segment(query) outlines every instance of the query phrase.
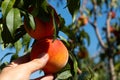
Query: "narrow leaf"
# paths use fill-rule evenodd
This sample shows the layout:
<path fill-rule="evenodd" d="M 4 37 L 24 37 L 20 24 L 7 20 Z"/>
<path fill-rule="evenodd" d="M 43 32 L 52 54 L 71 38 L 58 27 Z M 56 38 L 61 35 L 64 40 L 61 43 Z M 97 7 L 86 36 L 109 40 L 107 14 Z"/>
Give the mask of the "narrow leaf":
<path fill-rule="evenodd" d="M 16 42 L 15 43 L 16 54 L 18 54 L 20 50 L 22 47 L 21 41 L 19 40 Z"/>
<path fill-rule="evenodd" d="M 67 6 L 69 11 L 72 16 L 73 20 L 74 21 L 76 13 L 79 11 L 80 5 L 80 0 L 75 0 L 77 1 L 73 0 L 67 0 L 67 4 L 68 2 Z"/>
<path fill-rule="evenodd" d="M 6 17 L 7 13 L 10 11 L 13 6 L 15 2 L 15 0 L 4 0 L 2 3 L 1 8 L 2 6 L 2 11 L 3 17 Z"/>
<path fill-rule="evenodd" d="M 70 70 L 66 70 L 68 71 L 65 71 L 59 74 L 57 77 L 58 80 L 61 79 L 59 80 L 63 80 L 67 79 L 73 75 L 71 74 Z"/>
<path fill-rule="evenodd" d="M 27 27 L 33 29 L 34 31 L 35 27 L 35 24 L 34 17 L 30 14 L 26 12 L 21 12 L 24 14 L 25 20 Z"/>
<path fill-rule="evenodd" d="M 55 29 L 54 32 L 54 39 L 56 39 L 58 34 L 58 26 L 56 20 L 55 21 L 54 11 L 52 10 L 53 23 L 54 29 Z"/>
<path fill-rule="evenodd" d="M 15 30 L 22 25 L 22 19 L 21 18 L 19 9 L 15 8 L 12 8 L 9 12 L 7 16 L 6 17 L 6 23 L 9 30 L 13 38 Z"/>
<path fill-rule="evenodd" d="M 83 30 L 80 32 L 80 36 L 86 39 L 88 43 L 89 46 L 90 44 L 90 38 L 88 34 L 88 33 Z"/>

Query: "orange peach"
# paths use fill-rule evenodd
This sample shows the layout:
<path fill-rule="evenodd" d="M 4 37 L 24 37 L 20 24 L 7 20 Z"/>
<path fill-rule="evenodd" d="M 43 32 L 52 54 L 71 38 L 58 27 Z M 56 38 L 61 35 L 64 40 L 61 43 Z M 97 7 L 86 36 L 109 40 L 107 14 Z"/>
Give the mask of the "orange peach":
<path fill-rule="evenodd" d="M 83 15 L 79 17 L 78 20 L 78 21 L 82 27 L 83 26 L 86 25 L 88 22 L 88 18 L 85 16 Z"/>
<path fill-rule="evenodd" d="M 117 30 L 113 27 L 111 26 L 110 25 L 109 30 L 111 33 Z"/>
<path fill-rule="evenodd" d="M 48 38 L 50 39 L 46 38 L 48 39 L 38 40 L 33 44 L 33 45 L 30 56 L 31 56 L 31 60 L 32 60 L 38 57 L 38 55 L 39 57 L 41 53 L 44 53 L 49 54 L 49 59 L 46 65 L 43 69 L 43 70 L 45 73 L 46 74 L 50 74 L 55 73 L 61 70 L 66 64 L 68 60 L 69 55 L 68 52 L 67 48 L 65 46 L 61 41 L 57 39 L 55 40 Z"/>
<path fill-rule="evenodd" d="M 86 51 L 81 51 L 78 53 L 78 57 L 82 59 L 88 57 L 88 52 Z"/>
<path fill-rule="evenodd" d="M 111 18 L 115 18 L 116 14 L 114 11 L 111 11 Z"/>
<path fill-rule="evenodd" d="M 33 30 L 32 28 L 28 27 L 28 25 L 26 23 L 26 19 L 24 22 L 24 27 L 28 34 L 32 37 L 38 40 L 39 39 L 45 38 L 48 37 L 53 37 L 55 29 L 54 30 L 53 18 L 51 14 L 49 15 L 51 16 L 47 18 L 50 18 L 49 21 L 44 21 L 42 20 L 37 16 L 34 17 L 35 25 L 35 29 Z M 59 23 L 59 19 L 57 14 L 54 8 L 52 8 L 54 12 L 56 22 L 57 22 L 58 25 Z M 31 11 L 33 9 L 30 9 L 30 13 Z"/>

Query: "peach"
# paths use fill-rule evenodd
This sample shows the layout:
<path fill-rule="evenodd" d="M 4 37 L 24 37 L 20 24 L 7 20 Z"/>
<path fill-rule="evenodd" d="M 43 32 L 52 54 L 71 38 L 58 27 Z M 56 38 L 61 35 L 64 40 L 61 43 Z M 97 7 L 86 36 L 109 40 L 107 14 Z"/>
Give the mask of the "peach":
<path fill-rule="evenodd" d="M 78 53 L 78 57 L 82 59 L 88 57 L 88 52 L 86 51 L 81 51 Z"/>
<path fill-rule="evenodd" d="M 114 11 L 111 11 L 111 17 L 112 19 L 115 18 L 116 14 Z"/>
<path fill-rule="evenodd" d="M 79 17 L 78 20 L 78 21 L 82 27 L 83 26 L 86 25 L 88 22 L 88 18 L 85 16 L 83 15 Z"/>
<path fill-rule="evenodd" d="M 117 30 L 113 27 L 111 26 L 110 25 L 109 30 L 111 33 Z"/>
<path fill-rule="evenodd" d="M 31 57 L 31 61 L 32 60 L 38 57 L 38 55 L 39 57 L 41 53 L 44 53 L 49 54 L 49 59 L 45 67 L 42 69 L 45 73 L 46 74 L 50 74 L 55 73 L 61 70 L 66 64 L 68 60 L 69 55 L 68 52 L 68 51 L 64 44 L 58 39 L 54 40 L 51 38 L 47 39 L 49 38 L 47 38 L 42 40 L 37 40 L 33 45 L 30 56 Z"/>
<path fill-rule="evenodd" d="M 40 19 L 40 18 L 36 16 L 34 17 L 35 25 L 35 29 L 34 30 L 31 28 L 27 26 L 26 21 L 25 19 L 24 23 L 24 27 L 28 34 L 35 39 L 38 39 L 36 40 L 48 37 L 53 37 L 55 29 L 54 28 L 53 22 L 53 18 L 51 14 L 50 13 L 50 18 L 49 16 L 50 20 L 48 21 L 44 21 Z M 56 22 L 57 22 L 58 25 L 59 23 L 59 19 L 57 14 L 54 8 L 52 8 L 54 12 Z M 31 11 L 33 9 L 30 9 L 30 13 Z"/>

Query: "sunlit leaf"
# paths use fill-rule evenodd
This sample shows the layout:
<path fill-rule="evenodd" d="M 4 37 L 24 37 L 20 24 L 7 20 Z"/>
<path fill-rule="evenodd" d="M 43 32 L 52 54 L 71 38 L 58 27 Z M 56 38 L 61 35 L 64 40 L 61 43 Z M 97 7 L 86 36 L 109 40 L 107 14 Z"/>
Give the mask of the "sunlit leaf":
<path fill-rule="evenodd" d="M 14 47 L 15 45 L 16 53 L 17 55 L 22 47 L 22 44 L 20 40 L 19 39 L 16 43 L 15 41 Z"/>
<path fill-rule="evenodd" d="M 22 25 L 22 19 L 21 18 L 19 9 L 15 8 L 12 8 L 9 12 L 7 16 L 6 17 L 6 23 L 9 30 L 13 38 L 15 30 Z"/>
<path fill-rule="evenodd" d="M 27 51 L 30 45 L 31 41 L 31 37 L 27 34 L 25 34 L 22 39 L 22 45 L 25 46 L 24 50 Z"/>
<path fill-rule="evenodd" d="M 68 39 L 63 38 L 65 37 L 59 36 L 61 40 L 65 42 L 66 46 L 70 46 L 70 45 L 67 40 Z"/>
<path fill-rule="evenodd" d="M 57 79 L 60 80 L 58 79 L 63 80 L 68 79 L 68 78 L 72 76 L 72 75 L 70 71 L 71 70 L 66 70 L 68 71 L 64 71 L 57 76 Z"/>
<path fill-rule="evenodd" d="M 2 3 L 1 8 L 2 6 L 2 11 L 3 17 L 6 17 L 7 13 L 11 10 L 15 2 L 15 0 L 4 0 Z"/>

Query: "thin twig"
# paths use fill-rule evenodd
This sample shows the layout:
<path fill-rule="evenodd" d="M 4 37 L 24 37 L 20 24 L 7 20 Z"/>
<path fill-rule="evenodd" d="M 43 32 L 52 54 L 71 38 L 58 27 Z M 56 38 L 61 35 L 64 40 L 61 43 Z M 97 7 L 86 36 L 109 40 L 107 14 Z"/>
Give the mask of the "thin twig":
<path fill-rule="evenodd" d="M 111 36 L 109 28 L 110 28 L 110 23 L 112 14 L 110 13 L 112 12 L 108 12 L 107 21 L 106 20 L 107 30 L 106 35 L 107 39 L 108 49 L 108 69 L 109 67 L 108 71 L 109 69 L 110 80 L 116 80 L 116 77 L 114 69 L 113 56 L 112 57 L 113 52 L 111 50 L 112 44 L 111 46 L 110 40 L 110 36 Z M 111 10 L 112 7 L 112 3 L 111 1 L 110 8 Z M 114 0 L 112 0 L 112 1 L 113 1 Z"/>
<path fill-rule="evenodd" d="M 92 26 L 94 29 L 96 33 L 96 35 L 101 46 L 105 51 L 107 49 L 107 45 L 106 47 L 103 41 L 99 32 L 99 30 L 96 24 L 97 23 L 93 23 L 89 21 L 89 22 Z"/>
<path fill-rule="evenodd" d="M 106 50 L 107 48 L 104 43 L 99 32 L 99 30 L 96 22 L 97 18 L 97 11 L 96 13 L 97 9 L 97 5 L 96 0 L 93 0 L 94 8 L 94 22 L 93 23 L 89 21 L 89 22 L 92 26 L 94 29 L 96 33 L 96 35 L 100 44 L 102 48 Z"/>
<path fill-rule="evenodd" d="M 78 74 L 82 74 L 82 72 L 78 67 L 77 72 Z"/>

